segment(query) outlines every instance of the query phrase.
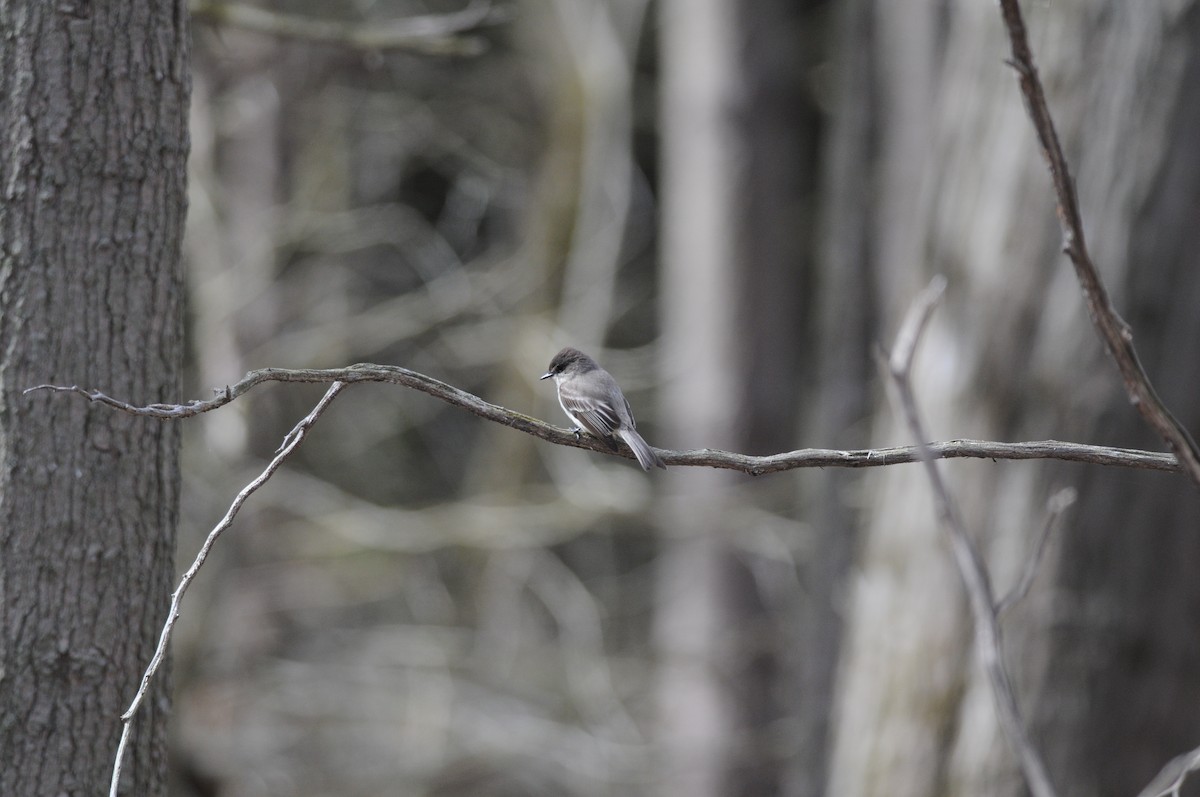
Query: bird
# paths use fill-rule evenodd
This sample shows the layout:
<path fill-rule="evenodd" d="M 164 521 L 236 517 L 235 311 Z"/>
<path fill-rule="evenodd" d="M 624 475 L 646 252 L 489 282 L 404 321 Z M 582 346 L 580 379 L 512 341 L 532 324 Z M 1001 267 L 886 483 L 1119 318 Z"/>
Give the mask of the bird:
<path fill-rule="evenodd" d="M 653 465 L 665 469 L 666 465 L 658 454 L 646 442 L 636 430 L 636 424 L 629 404 L 615 379 L 592 358 L 576 348 L 566 346 L 553 357 L 546 372 L 539 379 L 553 378 L 556 385 L 559 403 L 565 413 L 574 424 L 577 438 L 582 428 L 613 451 L 619 450 L 615 439 L 621 439 L 632 451 L 642 469 L 648 472 Z"/>

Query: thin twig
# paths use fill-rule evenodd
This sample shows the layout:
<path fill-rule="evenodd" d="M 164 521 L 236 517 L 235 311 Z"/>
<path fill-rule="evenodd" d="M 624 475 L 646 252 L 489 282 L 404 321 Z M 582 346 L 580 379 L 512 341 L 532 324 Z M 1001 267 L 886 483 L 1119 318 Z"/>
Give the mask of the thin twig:
<path fill-rule="evenodd" d="M 1138 797 L 1165 797 L 1169 794 L 1173 797 L 1179 797 L 1180 791 L 1188 775 L 1192 772 L 1200 770 L 1200 746 L 1169 761 L 1148 785 L 1140 792 Z"/>
<path fill-rule="evenodd" d="M 191 0 L 190 11 L 193 19 L 216 25 L 230 26 L 276 37 L 337 45 L 357 50 L 372 51 L 406 50 L 437 55 L 471 56 L 480 54 L 487 47 L 483 38 L 461 34 L 501 20 L 503 16 L 488 0 L 474 0 L 465 8 L 454 13 L 414 16 L 392 21 L 355 22 L 330 19 L 323 19 L 291 14 L 238 2 L 214 2 L 210 0 Z"/>
<path fill-rule="evenodd" d="M 184 594 L 207 559 L 210 551 L 219 536 L 231 526 L 234 518 L 250 495 L 267 482 L 280 466 L 302 442 L 308 431 L 347 384 L 335 381 L 310 413 L 306 416 L 288 433 L 275 456 L 261 474 L 243 488 L 234 499 L 224 517 L 210 532 L 191 565 L 181 578 L 172 596 L 169 611 L 161 631 L 159 642 L 150 662 L 143 675 L 138 689 L 129 707 L 121 716 L 123 728 L 115 757 L 109 795 L 117 797 L 125 749 L 131 734 L 134 716 L 143 701 L 155 674 L 163 662 Z"/>
<path fill-rule="evenodd" d="M 1134 347 L 1132 330 L 1117 312 L 1087 249 L 1076 189 L 1052 119 L 1030 47 L 1018 0 L 1000 0 L 1001 11 L 1011 44 L 1011 65 L 1017 73 L 1026 108 L 1035 130 L 1052 179 L 1057 203 L 1057 212 L 1063 237 L 1063 249 L 1073 264 L 1092 321 L 1121 374 L 1129 398 L 1146 420 L 1166 441 L 1196 485 L 1200 487 L 1200 449 L 1188 431 L 1168 410 L 1155 391 Z"/>
<path fill-rule="evenodd" d="M 1056 797 L 1040 756 L 1025 730 L 1002 654 L 1001 635 L 991 583 L 977 550 L 967 533 L 954 500 L 942 478 L 936 462 L 924 444 L 918 443 L 918 451 L 931 485 L 939 518 L 950 537 L 956 562 L 967 593 L 975 625 L 976 649 L 991 684 L 1001 728 L 1016 754 L 1027 785 L 1033 797 Z M 910 376 L 912 362 L 917 343 L 945 287 L 945 280 L 939 274 L 915 301 L 903 323 L 890 358 L 883 364 L 889 375 L 889 393 L 916 441 L 927 439 L 911 387 Z"/>
<path fill-rule="evenodd" d="M 256 387 L 267 382 L 343 383 L 380 382 L 396 384 L 415 389 L 489 420 L 518 430 L 551 443 L 612 454 L 601 442 L 584 434 L 577 439 L 572 432 L 500 406 L 434 378 L 398 366 L 359 364 L 346 368 L 318 370 L 311 369 L 293 370 L 269 368 L 249 372 L 239 383 L 217 390 L 214 398 L 179 404 L 154 404 L 140 407 L 96 391 L 74 386 L 41 385 L 27 389 L 25 393 L 42 390 L 74 393 L 96 402 L 133 415 L 163 419 L 187 418 L 222 407 Z M 674 451 L 656 449 L 668 465 L 728 469 L 756 476 L 802 468 L 823 467 L 856 468 L 887 466 L 920 461 L 917 448 L 909 446 L 857 450 L 805 449 L 763 456 L 755 456 L 713 449 Z M 962 439 L 926 444 L 929 455 L 937 459 L 968 458 L 998 460 L 1051 459 L 1101 465 L 1165 471 L 1180 470 L 1172 454 L 1050 440 L 1011 443 Z M 624 447 L 617 455 L 633 458 Z"/>
<path fill-rule="evenodd" d="M 1002 617 L 1007 610 L 1022 600 L 1029 591 L 1043 556 L 1047 541 L 1062 515 L 1076 500 L 1076 491 L 1069 486 L 1055 492 L 1048 501 L 1046 520 L 1025 564 L 1019 582 L 998 603 L 995 610 L 997 616 Z"/>

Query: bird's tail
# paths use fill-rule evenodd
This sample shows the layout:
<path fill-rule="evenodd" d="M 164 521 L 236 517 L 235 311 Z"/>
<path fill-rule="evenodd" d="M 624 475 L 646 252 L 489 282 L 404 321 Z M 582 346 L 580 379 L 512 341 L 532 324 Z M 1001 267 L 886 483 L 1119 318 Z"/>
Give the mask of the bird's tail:
<path fill-rule="evenodd" d="M 640 466 L 648 472 L 653 465 L 665 469 L 666 465 L 658 455 L 635 430 L 620 429 L 617 433 L 633 452 Z"/>

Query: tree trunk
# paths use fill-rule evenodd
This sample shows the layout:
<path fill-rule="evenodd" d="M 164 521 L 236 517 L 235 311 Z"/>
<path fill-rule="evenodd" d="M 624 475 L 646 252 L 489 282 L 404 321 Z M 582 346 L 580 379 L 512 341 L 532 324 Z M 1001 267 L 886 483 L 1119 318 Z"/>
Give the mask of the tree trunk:
<path fill-rule="evenodd" d="M 0 531 L 0 795 L 100 794 L 106 792 L 121 720 L 154 647 L 171 591 L 179 477 L 177 425 L 125 416 L 73 396 L 21 392 L 40 383 L 88 385 L 137 402 L 178 400 L 182 352 L 183 295 L 180 250 L 184 227 L 189 79 L 186 3 L 0 2 L 0 126 L 5 138 L 0 187 Z M 140 716 L 126 761 L 125 791 L 139 796 L 164 793 L 168 681 L 160 676 Z"/>
<path fill-rule="evenodd" d="M 685 1 L 662 6 L 663 180 L 662 387 L 659 415 L 669 431 L 665 444 L 677 448 L 708 446 L 764 454 L 795 448 L 812 353 L 808 346 L 811 206 L 815 193 L 817 112 L 804 80 L 815 54 L 811 3 Z M 797 716 L 825 717 L 829 699 L 821 690 L 835 663 L 836 644 L 814 652 L 805 647 L 824 619 L 821 609 L 805 611 L 801 585 L 827 564 L 825 557 L 803 558 L 798 523 L 779 535 L 747 510 L 745 477 L 683 468 L 671 476 L 659 520 L 671 530 L 661 560 L 656 629 L 662 663 L 660 698 L 667 766 L 662 776 L 664 793 L 686 795 L 753 795 L 804 792 L 823 755 L 824 724 L 817 721 L 796 750 L 773 743 L 779 726 Z M 796 506 L 796 482 L 786 478 L 755 486 L 755 501 L 772 506 Z M 767 557 L 761 545 L 781 554 Z"/>
<path fill-rule="evenodd" d="M 734 240 L 727 220 L 734 215 L 733 177 L 736 148 L 732 116 L 736 68 L 731 4 L 728 0 L 676 1 L 662 7 L 662 156 L 663 248 L 660 418 L 666 447 L 690 447 L 701 441 L 712 447 L 733 447 L 736 387 L 733 327 L 735 314 L 733 271 Z M 655 641 L 659 657 L 658 716 L 663 755 L 660 792 L 663 796 L 716 797 L 724 792 L 737 732 L 737 708 L 721 672 L 722 641 L 730 623 L 730 596 L 723 575 L 730 554 L 720 535 L 730 513 L 731 476 L 723 472 L 689 469 L 673 476 L 660 518 L 663 528 L 679 530 L 664 541 L 657 578 Z"/>
<path fill-rule="evenodd" d="M 873 163 L 876 180 L 862 184 L 860 204 L 842 206 L 836 228 L 864 230 L 887 341 L 919 286 L 935 272 L 946 273 L 951 287 L 922 345 L 913 379 L 933 438 L 1060 439 L 1162 449 L 1126 398 L 1089 322 L 1070 265 L 1062 255 L 1049 181 L 1010 69 L 1001 20 L 992 4 L 959 4 L 936 13 L 927 3 L 875 2 L 869 40 L 842 44 L 869 50 L 876 63 L 871 123 L 880 136 L 861 140 L 860 157 Z M 1081 496 L 1043 561 L 1031 595 L 1004 619 L 1006 654 L 1026 719 L 1060 795 L 1135 794 L 1167 759 L 1200 741 L 1194 673 L 1200 653 L 1184 641 L 1200 607 L 1200 585 L 1184 568 L 1198 556 L 1200 513 L 1195 491 L 1180 477 L 1034 463 L 942 463 L 1001 596 L 1016 581 L 1045 515 L 1045 499 L 1054 486 L 1073 484 Z M 1090 248 L 1134 334 L 1144 362 L 1166 401 L 1193 430 L 1200 421 L 1194 398 L 1200 382 L 1194 355 L 1200 287 L 1195 262 L 1200 175 L 1193 135 L 1200 108 L 1200 66 L 1194 54 L 1200 26 L 1193 3 L 1144 3 L 1133 9 L 1107 3 L 1027 5 L 1031 38 L 1080 193 Z M 891 468 L 862 476 L 871 503 L 848 625 L 828 793 L 862 795 L 1023 794 L 1010 748 L 998 732 L 990 689 L 975 660 L 963 594 L 919 468 Z M 912 442 L 887 406 L 879 406 L 875 445 Z"/>

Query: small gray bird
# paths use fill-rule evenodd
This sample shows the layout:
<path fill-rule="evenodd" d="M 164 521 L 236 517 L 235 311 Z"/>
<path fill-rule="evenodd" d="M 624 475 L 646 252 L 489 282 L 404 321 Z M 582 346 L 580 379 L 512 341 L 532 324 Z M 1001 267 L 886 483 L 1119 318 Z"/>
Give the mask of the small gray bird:
<path fill-rule="evenodd" d="M 554 356 L 547 371 L 540 379 L 554 378 L 561 407 L 576 427 L 576 435 L 582 429 L 603 442 L 613 451 L 619 450 L 614 438 L 619 437 L 633 452 L 640 466 L 647 472 L 653 465 L 665 469 L 666 465 L 659 456 L 636 431 L 636 424 L 629 405 L 615 379 L 593 359 L 575 348 L 567 347 Z"/>

